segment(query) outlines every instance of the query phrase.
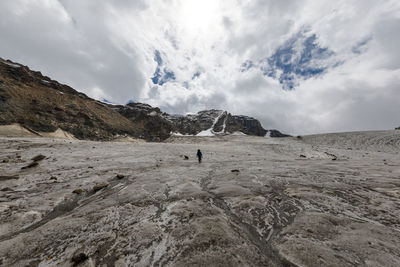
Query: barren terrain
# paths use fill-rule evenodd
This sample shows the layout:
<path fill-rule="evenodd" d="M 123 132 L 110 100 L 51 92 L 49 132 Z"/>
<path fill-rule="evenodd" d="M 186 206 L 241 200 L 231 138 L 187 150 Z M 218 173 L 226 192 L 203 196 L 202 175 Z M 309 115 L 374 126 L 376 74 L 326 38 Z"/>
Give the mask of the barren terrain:
<path fill-rule="evenodd" d="M 296 138 L 267 138 L 243 136 L 208 137 L 173 137 L 162 143 L 128 142 L 99 142 L 31 137 L 0 137 L 0 266 L 259 266 L 400 266 L 400 131 L 386 131 L 319 135 Z M 204 160 L 198 165 L 195 156 L 197 149 L 203 150 Z"/>

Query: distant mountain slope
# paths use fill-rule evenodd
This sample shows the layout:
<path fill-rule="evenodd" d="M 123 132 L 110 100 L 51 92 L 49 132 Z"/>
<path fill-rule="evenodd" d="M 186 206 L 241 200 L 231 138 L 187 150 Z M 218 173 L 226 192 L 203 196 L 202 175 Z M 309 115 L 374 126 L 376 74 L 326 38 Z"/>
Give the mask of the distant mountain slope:
<path fill-rule="evenodd" d="M 167 118 L 174 123 L 177 129 L 177 132 L 183 135 L 204 135 L 202 136 L 225 134 L 233 134 L 237 133 L 242 134 L 258 136 L 283 137 L 288 136 L 288 135 L 283 134 L 276 130 L 265 130 L 259 121 L 251 117 L 239 115 L 233 115 L 225 111 L 212 109 L 210 110 L 201 111 L 196 114 L 183 116 L 184 115 L 168 115 Z"/>
<path fill-rule="evenodd" d="M 159 109 L 146 104 L 138 103 L 132 103 L 125 105 L 113 105 L 94 100 L 66 85 L 61 84 L 43 75 L 39 72 L 30 70 L 28 67 L 0 58 L 0 125 L 9 125 L 17 123 L 30 130 L 41 132 L 54 132 L 58 129 L 68 132 L 80 139 L 99 140 L 111 140 L 118 136 L 123 135 L 154 141 L 161 141 L 167 139 L 173 133 L 185 135 L 199 135 L 205 136 L 223 134 L 245 134 L 249 135 L 279 137 L 287 136 L 276 130 L 265 130 L 259 121 L 250 117 L 232 115 L 226 111 L 216 110 L 202 111 L 194 115 L 170 115 L 163 112 Z"/>
<path fill-rule="evenodd" d="M 115 135 L 124 134 L 136 137 L 143 137 L 146 132 L 143 125 L 133 123 L 128 119 L 112 109 L 107 105 L 92 99 L 68 86 L 59 83 L 47 77 L 43 76 L 40 72 L 32 71 L 27 67 L 22 65 L 0 59 L 0 124 L 4 125 L 8 124 L 17 123 L 34 131 L 49 132 L 53 132 L 60 128 L 71 133 L 79 139 L 104 140 L 112 139 Z"/>
<path fill-rule="evenodd" d="M 147 130 L 147 134 L 151 139 L 156 140 L 163 140 L 170 137 L 171 132 L 176 131 L 175 125 L 170 121 L 166 119 L 167 114 L 162 112 L 159 108 L 155 108 L 147 104 L 139 103 L 130 103 L 126 105 L 109 105 L 110 109 L 111 109 L 119 113 L 123 116 L 136 124 L 139 124 Z"/>

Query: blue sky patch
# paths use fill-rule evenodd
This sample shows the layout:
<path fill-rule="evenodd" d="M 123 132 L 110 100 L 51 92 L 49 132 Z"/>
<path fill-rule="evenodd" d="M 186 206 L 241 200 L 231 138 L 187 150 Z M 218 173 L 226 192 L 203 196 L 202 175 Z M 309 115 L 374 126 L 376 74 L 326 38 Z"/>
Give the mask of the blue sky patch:
<path fill-rule="evenodd" d="M 155 50 L 154 55 L 154 59 L 157 63 L 157 67 L 155 72 L 152 78 L 151 79 L 153 83 L 161 86 L 167 82 L 176 80 L 175 74 L 174 72 L 169 70 L 164 66 L 163 65 L 163 61 L 160 52 L 157 50 Z"/>
<path fill-rule="evenodd" d="M 258 64 L 250 60 L 245 61 L 241 66 L 241 71 L 244 72 L 254 67 L 259 68 L 265 76 L 268 76 L 279 80 L 284 90 L 293 90 L 300 80 L 304 80 L 322 74 L 331 66 L 328 61 L 335 53 L 325 47 L 321 47 L 315 34 L 308 35 L 304 32 L 300 32 L 280 46 L 270 57 L 259 60 Z"/>
<path fill-rule="evenodd" d="M 271 57 L 264 59 L 267 63 L 262 65 L 261 69 L 265 75 L 271 77 L 279 79 L 284 89 L 291 90 L 296 86 L 296 79 L 307 79 L 321 74 L 325 72 L 328 66 L 324 61 L 335 54 L 327 48 L 320 46 L 317 41 L 317 36 L 314 34 L 305 37 L 304 33 L 300 33 L 289 40 L 283 45 L 277 49 Z"/>

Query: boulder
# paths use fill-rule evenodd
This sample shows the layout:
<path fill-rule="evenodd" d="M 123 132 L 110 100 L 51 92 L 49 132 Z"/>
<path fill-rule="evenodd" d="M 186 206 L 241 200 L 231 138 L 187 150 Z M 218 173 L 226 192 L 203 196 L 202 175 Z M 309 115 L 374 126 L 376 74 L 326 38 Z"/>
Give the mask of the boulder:
<path fill-rule="evenodd" d="M 106 183 L 102 183 L 102 184 L 95 185 L 93 188 L 93 191 L 96 192 L 100 190 L 109 186 L 110 185 Z"/>
<path fill-rule="evenodd" d="M 83 193 L 83 190 L 81 189 L 75 189 L 75 190 L 71 192 L 77 194 L 78 194 L 78 195 Z"/>
<path fill-rule="evenodd" d="M 125 178 L 125 175 L 121 174 L 117 174 L 116 177 L 117 179 L 121 179 Z"/>
<path fill-rule="evenodd" d="M 41 155 L 38 155 L 32 158 L 31 160 L 35 162 L 38 162 L 46 158 L 46 156 L 39 154 Z"/>

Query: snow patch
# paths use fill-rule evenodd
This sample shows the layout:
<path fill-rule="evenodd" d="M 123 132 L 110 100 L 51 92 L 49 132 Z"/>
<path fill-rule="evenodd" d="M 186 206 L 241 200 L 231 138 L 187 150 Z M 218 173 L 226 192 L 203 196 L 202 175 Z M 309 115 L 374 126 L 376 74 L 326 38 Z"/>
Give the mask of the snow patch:
<path fill-rule="evenodd" d="M 108 100 L 104 98 L 98 100 L 100 101 L 100 102 L 111 105 L 115 106 L 119 105 L 119 104 L 112 101 Z"/>
<path fill-rule="evenodd" d="M 215 132 L 215 134 L 221 134 L 225 133 L 226 125 L 227 120 L 228 116 L 226 116 L 223 123 L 223 127 L 221 131 L 219 132 Z M 215 125 L 221 117 L 222 116 L 226 114 L 226 112 L 222 112 L 218 117 L 216 121 L 215 121 L 213 126 L 212 129 L 213 129 Z"/>
<path fill-rule="evenodd" d="M 215 134 L 222 133 L 225 129 L 225 125 L 223 127 L 223 130 L 220 132 L 214 132 L 214 130 L 213 130 L 215 126 L 223 114 L 225 114 L 225 111 L 221 111 L 221 113 L 217 116 L 212 125 L 211 128 L 202 131 L 195 136 L 215 136 Z M 224 125 L 226 122 L 226 119 L 224 122 Z"/>
<path fill-rule="evenodd" d="M 213 132 L 212 128 L 202 131 L 195 136 L 205 137 L 210 136 L 215 136 L 214 131 Z"/>
<path fill-rule="evenodd" d="M 175 136 L 182 136 L 180 137 L 187 136 L 195 136 L 193 135 L 186 134 L 184 135 L 180 133 L 172 132 L 171 132 L 170 135 Z"/>
<path fill-rule="evenodd" d="M 267 138 L 271 138 L 271 131 L 267 131 L 266 135 L 264 136 Z"/>
<path fill-rule="evenodd" d="M 13 63 L 9 63 L 9 62 L 4 61 L 1 63 L 3 63 L 9 66 L 14 68 L 18 68 L 23 67 L 21 65 Z"/>
<path fill-rule="evenodd" d="M 231 135 L 238 136 L 246 136 L 246 134 L 242 132 L 238 131 L 233 132 Z"/>

